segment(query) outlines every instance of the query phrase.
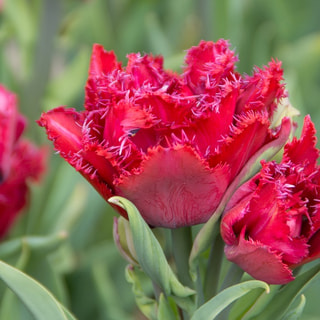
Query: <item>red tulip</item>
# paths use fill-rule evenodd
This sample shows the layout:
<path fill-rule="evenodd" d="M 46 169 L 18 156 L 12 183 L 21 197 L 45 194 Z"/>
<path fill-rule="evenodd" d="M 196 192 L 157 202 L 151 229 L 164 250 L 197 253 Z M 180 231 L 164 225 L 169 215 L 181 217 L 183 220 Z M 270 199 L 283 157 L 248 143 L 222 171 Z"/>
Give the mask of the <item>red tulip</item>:
<path fill-rule="evenodd" d="M 25 207 L 29 190 L 28 184 L 28 180 L 38 180 L 44 169 L 44 164 L 46 156 L 45 150 L 40 150 L 28 141 L 21 138 L 21 136 L 25 128 L 26 121 L 18 112 L 16 99 L 15 95 L 0 85 L 0 237 L 4 236 L 14 221 L 18 213 Z"/>
<path fill-rule="evenodd" d="M 299 141 L 295 137 L 292 142 L 286 144 L 282 162 L 262 162 L 262 171 L 238 189 L 231 199 L 225 211 L 221 225 L 221 234 L 226 244 L 225 253 L 228 259 L 237 264 L 254 278 L 265 281 L 271 284 L 283 284 L 293 280 L 292 269 L 320 257 L 320 209 L 319 205 L 320 183 L 320 168 L 317 163 L 319 153 L 315 146 L 316 142 L 314 126 L 308 115 L 304 122 L 303 130 Z"/>
<path fill-rule="evenodd" d="M 181 75 L 163 69 L 163 58 L 150 55 L 129 54 L 126 68 L 121 67 L 113 52 L 107 52 L 99 45 L 94 45 L 86 89 L 85 110 L 80 112 L 60 107 L 42 114 L 39 124 L 46 128 L 49 139 L 53 141 L 56 150 L 97 189 L 106 200 L 113 195 L 124 196 L 135 204 L 146 221 L 152 226 L 174 228 L 206 222 L 216 209 L 228 186 L 250 158 L 262 147 L 278 138 L 280 134 L 288 135 L 292 125 L 288 118 L 283 119 L 281 126 L 271 129 L 270 122 L 274 111 L 280 99 L 286 95 L 283 88 L 281 63 L 273 61 L 263 69 L 256 69 L 253 76 L 242 76 L 235 71 L 236 56 L 224 39 L 216 43 L 203 41 L 188 51 L 186 58 L 186 67 Z"/>

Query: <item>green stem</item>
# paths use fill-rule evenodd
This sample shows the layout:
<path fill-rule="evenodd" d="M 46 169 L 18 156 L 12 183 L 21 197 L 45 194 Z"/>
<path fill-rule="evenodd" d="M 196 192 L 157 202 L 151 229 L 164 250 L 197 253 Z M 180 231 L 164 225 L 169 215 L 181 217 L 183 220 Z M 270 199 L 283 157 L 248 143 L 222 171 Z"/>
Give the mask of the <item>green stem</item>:
<path fill-rule="evenodd" d="M 155 297 L 156 300 L 159 301 L 160 295 L 162 292 L 161 288 L 153 281 L 152 280 L 152 284 Z"/>
<path fill-rule="evenodd" d="M 232 263 L 229 269 L 219 290 L 220 291 L 221 291 L 231 286 L 239 283 L 243 275 L 244 271 L 237 265 L 233 263 Z M 226 308 L 217 316 L 216 320 L 226 320 L 229 318 L 229 314 L 232 307 L 232 304 Z"/>
<path fill-rule="evenodd" d="M 197 268 L 197 273 L 196 284 L 197 300 L 197 306 L 199 307 L 203 304 L 205 303 L 204 293 L 203 286 L 200 274 L 199 265 Z"/>
<path fill-rule="evenodd" d="M 192 246 L 192 236 L 190 227 L 185 227 L 171 230 L 172 242 L 172 246 L 173 254 L 176 266 L 178 279 L 184 284 L 192 288 L 193 284 L 189 271 L 189 257 Z"/>
<path fill-rule="evenodd" d="M 223 256 L 224 243 L 219 232 L 216 237 L 213 245 L 211 248 L 210 254 L 207 266 L 206 275 L 204 283 L 204 291 L 205 299 L 208 300 L 214 296 L 218 292 L 218 288 L 221 268 Z"/>
<path fill-rule="evenodd" d="M 243 275 L 244 271 L 237 265 L 233 263 L 232 263 L 222 284 L 220 290 L 221 291 L 231 286 L 239 283 Z"/>

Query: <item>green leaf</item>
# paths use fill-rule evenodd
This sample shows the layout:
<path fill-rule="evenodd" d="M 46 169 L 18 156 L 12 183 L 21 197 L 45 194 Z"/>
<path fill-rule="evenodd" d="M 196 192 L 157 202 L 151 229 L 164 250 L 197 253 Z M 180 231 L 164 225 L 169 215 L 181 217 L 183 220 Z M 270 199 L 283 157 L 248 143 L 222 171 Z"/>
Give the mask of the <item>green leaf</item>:
<path fill-rule="evenodd" d="M 217 233 L 217 230 L 216 226 L 219 219 L 224 208 L 224 204 L 220 204 L 219 208 L 216 211 L 202 228 L 197 235 L 193 243 L 189 259 L 190 275 L 194 282 L 197 276 L 197 267 L 200 254 L 204 252 L 208 248 L 210 244 L 212 244 Z"/>
<path fill-rule="evenodd" d="M 60 304 L 53 296 L 50 292 L 39 283 L 27 275 L 15 268 L 1 261 L 0 262 L 0 277 L 5 284 L 14 292 L 30 312 L 33 316 L 35 320 L 62 320 L 75 319 L 69 312 L 67 317 Z"/>
<path fill-rule="evenodd" d="M 294 308 L 291 308 L 289 312 L 287 313 L 283 319 L 284 320 L 297 320 L 301 319 L 301 316 L 304 309 L 306 303 L 306 299 L 304 295 L 302 293 L 299 304 Z"/>
<path fill-rule="evenodd" d="M 128 220 L 122 217 L 119 217 L 114 219 L 113 230 L 113 235 L 114 241 L 121 255 L 131 264 L 137 265 L 138 263 L 137 261 L 135 249 L 133 243 L 132 235 L 130 227 Z"/>
<path fill-rule="evenodd" d="M 179 297 L 186 297 L 194 294 L 195 292 L 191 289 L 182 285 L 173 272 L 167 261 L 164 253 L 158 241 L 152 232 L 150 228 L 146 223 L 135 206 L 130 201 L 120 197 L 111 197 L 109 202 L 120 206 L 127 211 L 133 239 L 134 246 L 136 251 L 138 261 L 144 271 L 163 291 L 167 295 L 172 294 Z"/>
<path fill-rule="evenodd" d="M 134 294 L 136 302 L 137 305 L 143 314 L 149 319 L 154 320 L 152 319 L 157 320 L 157 304 L 156 300 L 149 297 L 148 297 L 146 291 L 145 293 L 146 288 L 143 288 L 143 283 L 145 279 L 143 279 L 143 275 L 136 271 L 134 267 L 130 265 L 126 268 L 126 278 L 128 282 L 132 284 L 132 290 Z"/>
<path fill-rule="evenodd" d="M 269 286 L 264 282 L 256 280 L 253 280 L 245 282 L 230 287 L 222 291 L 211 299 L 197 310 L 196 310 L 191 319 L 192 320 L 209 320 L 213 319 L 223 310 L 227 307 L 234 301 L 252 290 L 258 288 L 264 288 L 266 292 L 269 292 Z"/>
<path fill-rule="evenodd" d="M 167 300 L 163 293 L 160 294 L 159 302 L 157 319 L 160 320 L 179 320 L 180 318 L 178 309 L 176 305 L 172 299 L 169 296 Z"/>
<path fill-rule="evenodd" d="M 245 319 L 267 320 L 271 319 L 275 320 L 280 319 L 284 316 L 289 309 L 291 305 L 298 296 L 311 284 L 319 277 L 320 273 L 320 263 L 319 263 L 307 271 L 298 276 L 297 276 L 295 280 L 285 285 L 279 290 L 273 296 L 269 303 L 263 305 L 263 309 L 258 311 L 254 308 L 246 314 Z"/>
<path fill-rule="evenodd" d="M 236 301 L 232 307 L 229 314 L 230 319 L 242 319 L 245 314 L 249 312 L 249 310 L 256 308 L 260 308 L 256 306 L 259 304 L 260 298 L 261 297 L 265 298 L 266 295 L 267 297 L 271 296 L 269 300 L 272 298 L 273 290 L 274 286 L 270 286 L 270 293 L 267 295 L 263 294 L 265 293 L 263 289 L 262 288 L 258 288 L 251 291 L 247 294 Z M 262 304 L 264 303 L 263 301 Z"/>

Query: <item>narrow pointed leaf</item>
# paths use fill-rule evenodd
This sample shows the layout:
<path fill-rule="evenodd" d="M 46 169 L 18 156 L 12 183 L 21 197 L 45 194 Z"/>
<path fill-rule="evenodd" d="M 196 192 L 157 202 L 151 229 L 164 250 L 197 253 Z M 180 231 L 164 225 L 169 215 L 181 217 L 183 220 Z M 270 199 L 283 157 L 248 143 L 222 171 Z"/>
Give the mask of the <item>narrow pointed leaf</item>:
<path fill-rule="evenodd" d="M 59 303 L 48 290 L 35 280 L 13 267 L 1 261 L 0 262 L 0 278 L 18 297 L 30 312 L 33 316 L 35 320 L 65 320 L 72 319 L 70 313 L 67 317 Z"/>
<path fill-rule="evenodd" d="M 307 271 L 298 276 L 297 276 L 295 280 L 287 284 L 274 295 L 269 303 L 265 305 L 262 311 L 257 314 L 256 310 L 251 310 L 251 312 L 246 315 L 245 319 L 267 320 L 272 319 L 274 320 L 281 319 L 289 309 L 289 308 L 296 298 L 300 296 L 305 289 L 317 279 L 319 278 L 320 274 L 320 263 L 319 263 Z"/>
<path fill-rule="evenodd" d="M 144 292 L 142 284 L 142 280 L 137 272 L 135 272 L 135 268 L 133 266 L 129 265 L 126 269 L 126 278 L 128 282 L 132 284 L 132 290 L 134 294 L 136 302 L 137 305 L 141 312 L 149 319 L 153 320 L 157 320 L 157 304 L 156 300 L 149 297 L 148 296 L 146 292 Z"/>
<path fill-rule="evenodd" d="M 211 299 L 197 310 L 196 310 L 191 319 L 192 320 L 211 320 L 215 318 L 219 313 L 231 304 L 231 303 L 252 290 L 259 288 L 264 288 L 269 293 L 269 286 L 264 282 L 256 280 L 252 280 L 245 282 L 241 283 L 228 288 L 222 291 Z"/>
<path fill-rule="evenodd" d="M 306 303 L 306 299 L 304 295 L 301 295 L 299 304 L 294 308 L 293 308 L 285 315 L 284 320 L 297 320 L 302 319 L 301 317 Z"/>
<path fill-rule="evenodd" d="M 179 313 L 177 307 L 174 302 L 173 300 L 169 301 L 170 298 L 166 299 L 162 292 L 159 299 L 158 314 L 157 319 L 160 320 L 179 320 L 180 318 Z"/>

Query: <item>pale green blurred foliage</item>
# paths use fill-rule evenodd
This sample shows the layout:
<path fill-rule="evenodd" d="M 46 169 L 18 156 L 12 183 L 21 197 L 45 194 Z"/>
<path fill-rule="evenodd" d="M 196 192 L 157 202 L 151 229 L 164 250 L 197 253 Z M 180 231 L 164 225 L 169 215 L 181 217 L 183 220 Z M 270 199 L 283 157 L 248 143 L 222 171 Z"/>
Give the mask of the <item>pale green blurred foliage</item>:
<path fill-rule="evenodd" d="M 198 43 L 202 39 L 215 41 L 220 38 L 230 39 L 231 46 L 239 56 L 238 71 L 251 73 L 254 65 L 261 67 L 273 58 L 282 60 L 291 104 L 301 111 L 300 125 L 305 114 L 310 113 L 315 124 L 319 130 L 320 113 L 318 104 L 320 100 L 320 2 L 316 0 L 103 0 L 5 0 L 0 17 L 0 81 L 18 94 L 21 110 L 29 119 L 28 135 L 39 143 L 46 143 L 45 133 L 35 123 L 42 111 L 63 105 L 83 109 L 84 89 L 92 45 L 99 42 L 108 50 L 114 50 L 119 59 L 126 65 L 126 54 L 137 51 L 164 55 L 165 67 L 181 71 L 185 50 Z M 16 225 L 10 237 L 14 238 L 24 235 L 46 235 L 66 230 L 70 237 L 56 250 L 46 255 L 33 254 L 25 261 L 22 269 L 42 282 L 81 319 L 137 319 L 130 286 L 124 280 L 125 263 L 115 249 L 112 239 L 113 211 L 80 176 L 59 157 L 52 152 L 48 175 L 42 185 L 34 187 L 29 209 Z M 318 299 L 320 291 L 318 282 L 307 292 L 306 319 L 315 319 L 319 313 Z M 14 265 L 21 257 L 21 252 L 9 259 Z"/>

